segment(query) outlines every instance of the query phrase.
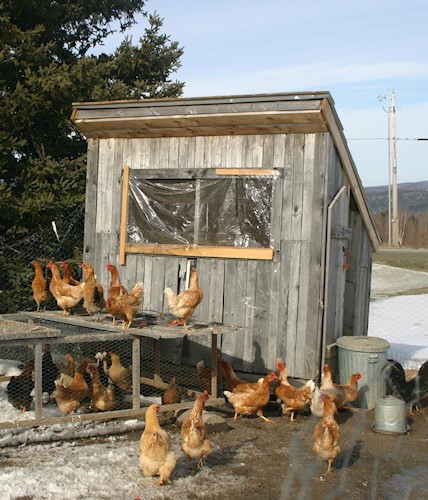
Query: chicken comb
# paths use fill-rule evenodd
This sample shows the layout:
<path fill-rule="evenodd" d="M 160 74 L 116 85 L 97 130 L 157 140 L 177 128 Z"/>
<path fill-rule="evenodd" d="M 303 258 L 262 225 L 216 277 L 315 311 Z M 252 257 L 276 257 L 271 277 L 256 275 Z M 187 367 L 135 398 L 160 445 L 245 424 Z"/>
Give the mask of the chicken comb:
<path fill-rule="evenodd" d="M 284 363 L 280 358 L 277 362 L 277 367 L 279 371 L 283 371 L 286 365 Z"/>

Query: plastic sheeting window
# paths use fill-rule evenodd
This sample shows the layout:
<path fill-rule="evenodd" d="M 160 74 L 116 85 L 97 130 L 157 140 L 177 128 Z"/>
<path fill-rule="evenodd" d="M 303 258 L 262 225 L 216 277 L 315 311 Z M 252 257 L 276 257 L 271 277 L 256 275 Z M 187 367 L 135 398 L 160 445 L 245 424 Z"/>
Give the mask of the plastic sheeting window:
<path fill-rule="evenodd" d="M 127 240 L 131 244 L 148 243 L 167 244 L 228 246 L 249 248 L 256 247 L 269 247 L 271 242 L 271 213 L 273 186 L 273 178 L 268 176 L 232 176 L 191 179 L 140 179 L 133 171 L 129 176 Z"/>

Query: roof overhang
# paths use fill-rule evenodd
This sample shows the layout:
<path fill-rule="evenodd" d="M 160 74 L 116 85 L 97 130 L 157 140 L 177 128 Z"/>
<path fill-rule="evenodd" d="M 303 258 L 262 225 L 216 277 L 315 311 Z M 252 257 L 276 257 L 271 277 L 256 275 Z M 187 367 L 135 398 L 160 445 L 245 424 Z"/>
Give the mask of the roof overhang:
<path fill-rule="evenodd" d="M 380 239 L 373 219 L 366 202 L 363 188 L 344 136 L 343 129 L 334 107 L 334 102 L 329 92 L 302 92 L 298 93 L 264 94 L 191 98 L 173 98 L 99 102 L 73 103 L 72 121 L 87 138 L 101 139 L 114 138 L 185 137 L 193 136 L 309 133 L 330 132 L 346 174 L 369 236 L 374 251 L 378 251 Z"/>

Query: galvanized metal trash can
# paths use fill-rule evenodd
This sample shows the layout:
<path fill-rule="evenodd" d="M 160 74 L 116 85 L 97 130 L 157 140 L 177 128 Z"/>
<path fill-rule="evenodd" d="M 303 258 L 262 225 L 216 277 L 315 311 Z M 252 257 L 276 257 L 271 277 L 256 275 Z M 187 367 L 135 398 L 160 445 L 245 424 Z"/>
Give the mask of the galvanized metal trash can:
<path fill-rule="evenodd" d="M 360 372 L 362 376 L 358 383 L 359 391 L 358 399 L 353 404 L 358 407 L 369 409 L 373 409 L 377 400 L 384 397 L 386 393 L 386 385 L 383 377 L 381 371 L 387 360 L 387 351 L 390 346 L 386 340 L 377 337 L 359 336 L 345 336 L 337 338 L 336 342 L 338 348 L 339 384 L 347 384 L 351 375 L 356 372 Z"/>

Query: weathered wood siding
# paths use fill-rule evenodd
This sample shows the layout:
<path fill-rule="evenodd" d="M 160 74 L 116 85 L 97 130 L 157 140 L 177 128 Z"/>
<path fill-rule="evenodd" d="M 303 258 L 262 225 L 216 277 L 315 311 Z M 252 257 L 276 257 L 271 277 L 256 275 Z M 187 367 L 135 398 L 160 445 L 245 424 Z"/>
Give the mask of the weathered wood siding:
<path fill-rule="evenodd" d="M 360 215 L 351 204 L 350 221 L 350 225 L 352 229 L 352 242 L 349 249 L 349 269 L 347 273 L 345 295 L 343 335 L 367 335 L 370 295 L 372 260 L 372 249 Z"/>
<path fill-rule="evenodd" d="M 205 298 L 194 314 L 194 320 L 210 323 L 215 322 L 242 327 L 235 335 L 225 335 L 222 339 L 222 353 L 238 370 L 260 373 L 275 368 L 277 358 L 285 359 L 292 377 L 311 378 L 319 375 L 323 328 L 327 217 L 327 208 L 338 192 L 347 182 L 331 137 L 327 132 L 322 133 L 118 139 L 89 139 L 84 259 L 93 264 L 99 279 L 107 289 L 110 277 L 106 269 L 107 261 L 117 265 L 124 285 L 130 288 L 138 279 L 144 282 L 143 311 L 158 313 L 167 311 L 163 291 L 166 286 L 183 288 L 187 259 L 173 256 L 126 255 L 126 267 L 118 266 L 123 170 L 125 163 L 133 169 L 240 168 L 282 168 L 283 175 L 274 199 L 272 228 L 275 238 L 275 253 L 272 261 L 200 258 L 197 264 L 200 283 Z M 349 213 L 349 189 L 336 211 L 335 221 L 345 226 L 352 225 L 358 248 L 351 244 L 349 257 L 352 271 L 345 286 L 342 241 L 334 241 L 330 248 L 328 306 L 328 336 L 336 339 L 342 332 L 342 325 L 356 334 L 365 333 L 367 296 L 370 279 L 371 251 L 368 239 L 357 213 Z M 192 365 L 201 359 L 210 364 L 210 354 L 202 339 L 186 345 L 177 345 L 173 357 L 178 363 L 182 354 Z M 345 310 L 343 305 L 346 292 L 351 295 Z"/>
<path fill-rule="evenodd" d="M 123 165 L 128 164 L 132 169 L 205 168 L 278 168 L 283 170 L 282 186 L 275 199 L 273 226 L 276 251 L 273 261 L 234 260 L 205 258 L 198 261 L 198 270 L 204 297 L 193 318 L 202 322 L 218 322 L 243 327 L 236 335 L 223 337 L 222 351 L 234 362 L 235 369 L 259 372 L 274 368 L 278 357 L 284 358 L 289 366 L 291 376 L 308 378 L 313 376 L 319 354 L 322 314 L 321 298 L 323 277 L 325 185 L 330 143 L 328 133 L 313 134 L 294 134 L 123 139 L 90 140 L 89 155 L 84 259 L 94 263 L 98 277 L 107 289 L 110 278 L 106 270 L 107 261 L 118 264 L 120 216 Z M 143 310 L 156 312 L 167 311 L 163 293 L 164 286 L 176 287 L 186 267 L 187 259 L 167 256 L 127 255 L 126 266 L 119 269 L 124 286 L 132 286 L 137 279 L 144 282 Z M 208 351 L 194 344 L 189 349 L 189 362 L 194 363 L 204 358 L 206 362 L 210 361 Z"/>

